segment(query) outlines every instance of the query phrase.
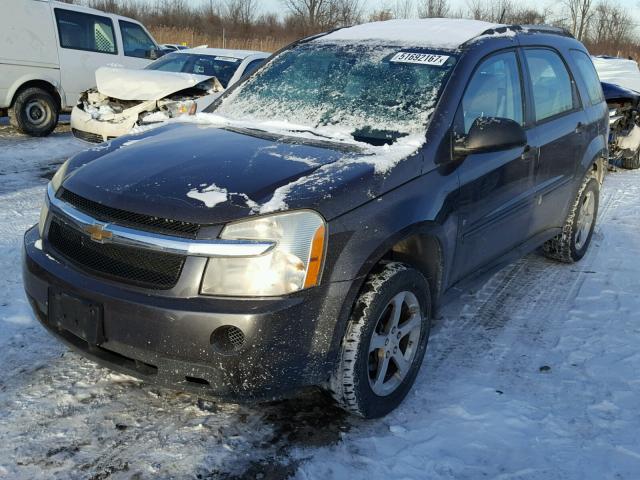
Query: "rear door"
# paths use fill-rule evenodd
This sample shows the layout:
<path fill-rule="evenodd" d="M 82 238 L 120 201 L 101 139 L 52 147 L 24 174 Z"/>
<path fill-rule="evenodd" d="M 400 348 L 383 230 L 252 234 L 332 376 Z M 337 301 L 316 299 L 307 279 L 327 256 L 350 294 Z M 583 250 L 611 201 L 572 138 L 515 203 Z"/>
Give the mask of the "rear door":
<path fill-rule="evenodd" d="M 585 152 L 589 128 L 589 121 L 582 106 L 575 80 L 569 70 L 565 60 L 557 50 L 544 47 L 523 48 L 523 54 L 535 125 L 535 140 L 539 153 L 535 174 L 536 204 L 531 226 L 535 234 L 563 224 L 567 203 L 572 196 L 577 164 Z"/>
<path fill-rule="evenodd" d="M 59 44 L 59 56 L 62 86 L 66 96 L 66 104 L 71 107 L 76 103 L 81 93 L 95 85 L 95 69 L 113 63 L 118 63 L 118 51 L 113 22 L 109 17 L 56 7 L 54 11 Z"/>
<path fill-rule="evenodd" d="M 533 178 L 536 152 L 527 146 L 495 152 L 469 155 L 461 161 L 458 171 L 461 185 L 458 204 L 459 218 L 459 235 L 455 261 L 454 275 L 457 280 L 499 257 L 530 237 L 529 224 L 533 206 Z M 464 137 L 475 120 L 480 117 L 508 118 L 524 126 L 528 139 L 532 132 L 527 128 L 521 64 L 516 51 L 512 49 L 494 54 L 481 62 L 470 80 L 456 115 L 454 133 L 457 138 Z"/>

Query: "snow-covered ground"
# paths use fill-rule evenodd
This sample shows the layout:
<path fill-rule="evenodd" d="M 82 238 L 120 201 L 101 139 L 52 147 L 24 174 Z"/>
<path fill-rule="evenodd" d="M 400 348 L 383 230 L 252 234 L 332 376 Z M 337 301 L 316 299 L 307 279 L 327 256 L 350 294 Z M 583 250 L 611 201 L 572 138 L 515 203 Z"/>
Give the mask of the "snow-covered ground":
<path fill-rule="evenodd" d="M 31 316 L 21 287 L 20 248 L 23 231 L 36 221 L 47 178 L 57 163 L 84 146 L 70 137 L 65 126 L 47 140 L 17 136 L 9 127 L 0 123 L 0 378 L 0 479 L 145 479 L 149 478 L 274 479 L 393 478 L 404 479 L 640 479 L 640 171 L 613 173 L 607 179 L 601 201 L 600 221 L 590 252 L 582 262 L 573 266 L 559 265 L 534 254 L 505 268 L 476 292 L 471 292 L 441 310 L 416 387 L 401 408 L 383 420 L 367 422 L 347 417 L 318 396 L 259 406 L 241 406 L 200 401 L 194 396 L 148 386 L 126 376 L 111 373 L 69 352 L 46 333 Z"/>

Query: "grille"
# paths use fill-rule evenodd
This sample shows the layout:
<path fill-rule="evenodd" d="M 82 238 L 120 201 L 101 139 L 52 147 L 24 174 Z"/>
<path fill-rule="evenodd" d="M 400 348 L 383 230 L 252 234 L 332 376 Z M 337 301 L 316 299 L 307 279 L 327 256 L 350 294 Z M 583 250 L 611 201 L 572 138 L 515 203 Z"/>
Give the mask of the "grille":
<path fill-rule="evenodd" d="M 72 132 L 75 137 L 87 142 L 94 143 L 101 143 L 104 141 L 102 136 L 88 132 L 82 131 L 76 129 L 72 129 Z"/>
<path fill-rule="evenodd" d="M 48 234 L 49 244 L 63 257 L 83 270 L 93 274 L 141 287 L 164 290 L 172 288 L 177 283 L 185 261 L 185 257 L 178 255 L 148 251 L 130 247 L 112 244 L 103 244 L 92 241 L 90 237 L 54 217 L 51 222 Z"/>
<path fill-rule="evenodd" d="M 125 226 L 129 226 L 137 229 L 169 235 L 195 239 L 201 225 L 191 223 L 134 213 L 106 206 L 84 198 L 66 189 L 61 189 L 60 199 L 98 220 L 109 223 L 114 223 Z"/>

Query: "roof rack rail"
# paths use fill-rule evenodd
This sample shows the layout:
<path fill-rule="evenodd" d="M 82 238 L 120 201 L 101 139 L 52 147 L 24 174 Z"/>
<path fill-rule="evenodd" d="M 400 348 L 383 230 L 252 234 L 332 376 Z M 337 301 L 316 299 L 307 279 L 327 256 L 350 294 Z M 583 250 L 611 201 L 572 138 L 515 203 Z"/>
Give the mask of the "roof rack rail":
<path fill-rule="evenodd" d="M 574 38 L 572 34 L 567 30 L 563 28 L 544 24 L 535 24 L 531 25 L 525 24 L 523 25 L 505 25 L 497 27 L 493 27 L 485 31 L 479 35 L 465 42 L 461 47 L 472 42 L 476 41 L 479 37 L 504 34 L 508 32 L 513 32 L 514 34 L 521 33 L 541 33 L 552 34 Z"/>

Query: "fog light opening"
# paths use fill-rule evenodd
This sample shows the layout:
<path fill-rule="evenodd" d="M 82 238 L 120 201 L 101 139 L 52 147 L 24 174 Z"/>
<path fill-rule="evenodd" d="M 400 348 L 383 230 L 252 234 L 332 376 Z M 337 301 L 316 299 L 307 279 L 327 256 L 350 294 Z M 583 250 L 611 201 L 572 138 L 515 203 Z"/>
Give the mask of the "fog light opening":
<path fill-rule="evenodd" d="M 237 327 L 229 325 L 217 328 L 212 334 L 210 340 L 211 345 L 215 347 L 219 351 L 223 353 L 232 353 L 241 349 L 245 341 L 245 334 Z"/>
<path fill-rule="evenodd" d="M 185 376 L 185 380 L 188 382 L 203 385 L 210 385 L 210 383 L 206 380 L 201 378 L 188 376 Z"/>

